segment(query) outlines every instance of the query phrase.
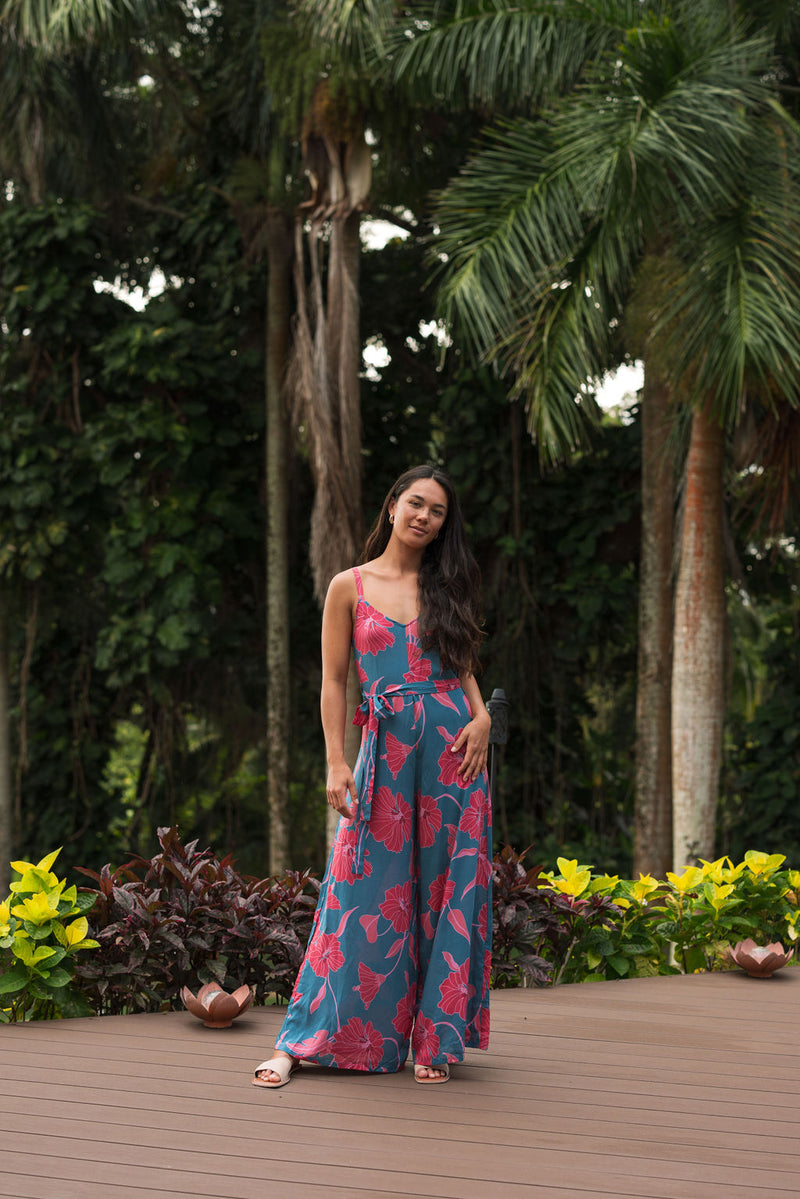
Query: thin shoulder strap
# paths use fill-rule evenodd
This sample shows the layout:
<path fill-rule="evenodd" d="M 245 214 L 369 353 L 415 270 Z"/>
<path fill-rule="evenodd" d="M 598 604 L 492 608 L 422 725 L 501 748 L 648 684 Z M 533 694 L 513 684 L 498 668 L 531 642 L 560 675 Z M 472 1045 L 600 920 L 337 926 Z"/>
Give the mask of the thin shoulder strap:
<path fill-rule="evenodd" d="M 352 569 L 355 580 L 358 595 L 359 599 L 364 599 L 363 586 L 359 569 L 357 567 L 353 567 Z"/>

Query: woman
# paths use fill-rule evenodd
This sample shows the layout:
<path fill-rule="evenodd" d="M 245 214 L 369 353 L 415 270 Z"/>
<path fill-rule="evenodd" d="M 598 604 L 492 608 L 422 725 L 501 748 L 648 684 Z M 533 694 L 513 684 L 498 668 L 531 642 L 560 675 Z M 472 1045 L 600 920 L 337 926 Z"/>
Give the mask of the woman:
<path fill-rule="evenodd" d="M 273 1057 L 255 1069 L 256 1086 L 283 1087 L 301 1059 L 330 1067 L 386 1072 L 403 1068 L 411 1041 L 417 1083 L 446 1083 L 451 1062 L 463 1061 L 465 1047 L 487 1048 L 489 1028 L 491 817 L 486 768 L 490 719 L 474 677 L 479 642 L 477 566 L 466 544 L 461 513 L 450 479 L 439 469 L 423 465 L 405 472 L 393 486 L 366 544 L 364 566 L 338 574 L 331 582 L 323 612 L 321 713 L 328 762 L 327 801 L 342 816 L 320 894 L 314 929 Z M 354 777 L 345 761 L 346 685 L 352 643 L 364 699 L 354 720 L 365 727 Z"/>

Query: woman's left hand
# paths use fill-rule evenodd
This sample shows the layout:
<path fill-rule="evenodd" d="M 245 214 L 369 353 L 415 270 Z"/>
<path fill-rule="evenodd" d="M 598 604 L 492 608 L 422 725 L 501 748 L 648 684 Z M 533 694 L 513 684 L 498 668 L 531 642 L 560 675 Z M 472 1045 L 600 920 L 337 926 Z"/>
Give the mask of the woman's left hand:
<path fill-rule="evenodd" d="M 463 761 L 457 770 L 465 783 L 473 782 L 486 768 L 488 752 L 489 735 L 491 727 L 491 719 L 487 711 L 477 715 L 465 726 L 450 747 L 452 753 L 463 752 Z"/>

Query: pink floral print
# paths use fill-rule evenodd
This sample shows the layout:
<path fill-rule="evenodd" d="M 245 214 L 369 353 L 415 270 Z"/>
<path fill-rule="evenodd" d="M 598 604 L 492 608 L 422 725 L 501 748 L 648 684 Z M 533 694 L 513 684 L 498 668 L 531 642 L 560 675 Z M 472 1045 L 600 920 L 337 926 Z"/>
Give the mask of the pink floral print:
<path fill-rule="evenodd" d="M 357 988 L 361 996 L 364 1006 L 368 1010 L 370 1005 L 379 993 L 381 987 L 387 976 L 376 972 L 362 962 L 358 966 L 359 984 Z"/>
<path fill-rule="evenodd" d="M 399 853 L 410 837 L 412 818 L 411 808 L 401 794 L 393 794 L 388 785 L 379 788 L 374 796 L 371 823 L 371 832 L 376 840 L 383 843 L 389 852 Z"/>
<path fill-rule="evenodd" d="M 424 1015 L 420 1015 L 415 1022 L 412 1037 L 412 1048 L 415 1061 L 424 1064 L 430 1064 L 439 1053 L 440 1041 L 436 1033 L 433 1021 Z"/>
<path fill-rule="evenodd" d="M 367 1071 L 375 1070 L 381 1059 L 383 1047 L 383 1037 L 374 1026 L 358 1017 L 352 1017 L 345 1026 L 330 1038 L 331 1048 L 341 1068 L 360 1069 Z"/>
<path fill-rule="evenodd" d="M 424 656 L 418 642 L 409 640 L 407 644 L 409 669 L 403 676 L 406 682 L 417 682 L 427 680 L 431 677 L 432 665 L 430 658 Z"/>
<path fill-rule="evenodd" d="M 392 629 L 392 622 L 370 606 L 365 608 L 362 617 L 356 624 L 353 640 L 356 651 L 360 654 L 375 656 L 395 644 L 395 638 Z"/>
<path fill-rule="evenodd" d="M 392 925 L 396 932 L 405 932 L 410 928 L 412 913 L 412 889 L 411 882 L 409 881 L 394 887 L 387 891 L 385 900 L 380 904 L 380 912 Z"/>
<path fill-rule="evenodd" d="M 444 727 L 438 725 L 437 730 L 445 744 L 438 760 L 439 773 L 438 780 L 444 787 L 463 786 L 463 781 L 458 772 L 463 760 L 463 755 L 458 751 L 454 753 L 451 748 L 452 744 L 461 731 L 461 728 L 451 733 Z"/>
<path fill-rule="evenodd" d="M 444 956 L 452 967 L 451 972 L 440 986 L 441 1000 L 441 1010 L 446 1013 L 459 1015 L 462 1019 L 466 1019 L 468 1002 L 475 990 L 468 982 L 469 960 L 458 967 L 449 953 Z"/>
<path fill-rule="evenodd" d="M 354 823 L 341 822 L 338 828 L 336 840 L 333 848 L 330 869 L 334 879 L 339 882 L 346 882 L 352 884 L 356 879 L 353 871 L 358 833 L 357 827 Z M 365 851 L 365 856 L 363 873 L 365 877 L 369 877 L 373 871 L 369 858 L 369 851 Z"/>
<path fill-rule="evenodd" d="M 306 958 L 315 974 L 320 977 L 326 977 L 329 973 L 337 971 L 344 963 L 344 958 L 339 941 L 336 936 L 320 932 L 317 936 L 313 937 L 309 945 Z"/>
<path fill-rule="evenodd" d="M 429 898 L 428 903 L 431 910 L 435 912 L 440 912 L 445 905 L 450 901 L 455 889 L 455 884 L 448 876 L 447 872 L 443 872 L 432 881 L 429 887 Z"/>
<path fill-rule="evenodd" d="M 386 754 L 381 755 L 381 759 L 386 761 L 388 768 L 395 780 L 405 764 L 407 758 L 413 751 L 413 746 L 401 742 L 392 733 L 387 731 L 385 735 Z"/>
<path fill-rule="evenodd" d="M 468 805 L 463 809 L 459 827 L 467 832 L 468 836 L 474 840 L 479 840 L 485 828 L 485 810 L 487 803 L 487 796 L 482 790 L 472 791 Z"/>
<path fill-rule="evenodd" d="M 419 844 L 423 848 L 429 848 L 434 845 L 436 838 L 442 827 L 442 815 L 434 798 L 427 795 L 419 795 L 417 806 L 417 827 Z"/>

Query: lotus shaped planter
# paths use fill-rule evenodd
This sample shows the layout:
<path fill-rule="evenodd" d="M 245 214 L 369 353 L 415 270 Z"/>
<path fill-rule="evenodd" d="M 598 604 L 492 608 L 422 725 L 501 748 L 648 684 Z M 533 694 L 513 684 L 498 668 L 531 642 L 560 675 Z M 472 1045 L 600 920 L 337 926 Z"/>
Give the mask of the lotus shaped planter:
<path fill-rule="evenodd" d="M 208 983 L 201 987 L 196 996 L 186 987 L 182 987 L 181 998 L 187 1010 L 203 1022 L 205 1027 L 218 1029 L 230 1027 L 234 1019 L 247 1009 L 252 1002 L 253 996 L 250 986 L 242 986 L 232 993 L 225 992 L 218 984 Z"/>
<path fill-rule="evenodd" d="M 736 944 L 729 952 L 731 960 L 753 978 L 768 978 L 777 970 L 783 967 L 793 956 L 795 950 L 785 951 L 781 943 L 772 943 L 766 946 L 759 946 L 751 939 L 747 939 Z"/>

